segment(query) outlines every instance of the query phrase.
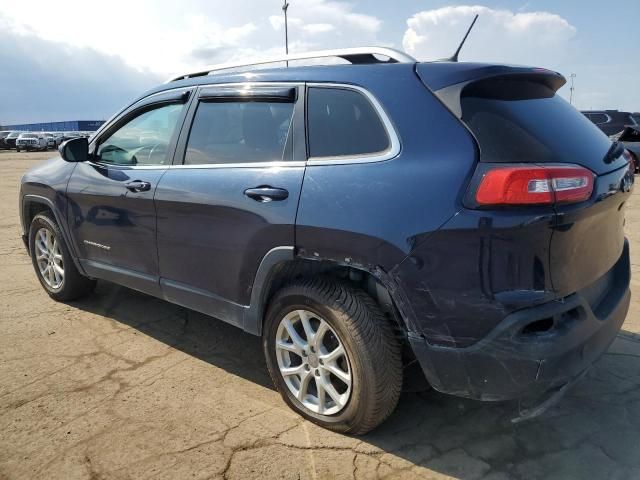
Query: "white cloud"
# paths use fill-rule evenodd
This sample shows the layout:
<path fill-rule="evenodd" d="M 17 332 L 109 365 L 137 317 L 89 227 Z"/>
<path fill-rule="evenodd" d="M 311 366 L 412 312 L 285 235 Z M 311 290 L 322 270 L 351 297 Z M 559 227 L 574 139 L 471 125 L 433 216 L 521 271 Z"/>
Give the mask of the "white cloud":
<path fill-rule="evenodd" d="M 202 65 L 235 60 L 245 55 L 255 56 L 283 50 L 283 16 L 277 3 L 252 0 L 235 0 L 232 4 L 224 0 L 111 0 L 99 10 L 89 8 L 82 0 L 65 0 L 61 3 L 42 0 L 22 0 L 3 3 L 2 14 L 8 19 L 10 31 L 21 35 L 32 34 L 46 40 L 60 42 L 76 47 L 89 47 L 106 54 L 120 56 L 129 65 L 141 71 L 152 71 L 167 75 Z M 293 3 L 289 9 L 289 29 L 290 51 L 376 43 L 381 21 L 374 16 L 356 12 L 352 4 L 344 1 L 320 0 L 305 0 Z"/>
<path fill-rule="evenodd" d="M 576 33 L 576 28 L 561 16 L 547 12 L 521 12 L 517 13 L 507 10 L 499 10 L 477 6 L 454 6 L 418 12 L 406 21 L 408 27 L 403 36 L 403 45 L 406 51 L 420 59 L 429 60 L 447 57 L 453 54 L 475 14 L 479 14 L 479 18 L 462 51 L 460 58 L 465 60 L 528 64 L 550 67 L 556 66 L 568 55 L 569 43 Z"/>

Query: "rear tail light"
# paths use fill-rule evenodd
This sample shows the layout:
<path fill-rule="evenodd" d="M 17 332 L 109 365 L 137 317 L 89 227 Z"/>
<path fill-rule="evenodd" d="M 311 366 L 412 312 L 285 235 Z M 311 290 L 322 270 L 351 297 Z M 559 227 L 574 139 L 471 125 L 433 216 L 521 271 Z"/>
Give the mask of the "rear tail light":
<path fill-rule="evenodd" d="M 592 194 L 594 182 L 594 176 L 592 172 L 585 168 L 573 165 L 544 167 L 538 166 L 513 166 L 497 167 L 486 172 L 481 180 L 476 192 L 476 200 L 479 205 L 528 205 L 562 203 L 572 203 L 587 200 Z"/>

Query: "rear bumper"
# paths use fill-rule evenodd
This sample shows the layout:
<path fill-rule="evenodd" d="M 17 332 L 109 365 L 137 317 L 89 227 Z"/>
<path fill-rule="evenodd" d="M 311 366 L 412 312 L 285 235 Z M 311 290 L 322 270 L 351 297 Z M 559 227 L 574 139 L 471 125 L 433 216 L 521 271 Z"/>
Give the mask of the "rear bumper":
<path fill-rule="evenodd" d="M 612 269 L 592 285 L 561 300 L 517 311 L 508 316 L 482 340 L 466 348 L 443 347 L 431 345 L 421 338 L 413 337 L 409 339 L 415 354 L 432 386 L 440 392 L 486 401 L 505 400 L 537 395 L 565 385 L 588 369 L 607 349 L 620 330 L 628 311 L 630 299 L 630 267 L 628 242 L 625 241 L 622 255 Z"/>

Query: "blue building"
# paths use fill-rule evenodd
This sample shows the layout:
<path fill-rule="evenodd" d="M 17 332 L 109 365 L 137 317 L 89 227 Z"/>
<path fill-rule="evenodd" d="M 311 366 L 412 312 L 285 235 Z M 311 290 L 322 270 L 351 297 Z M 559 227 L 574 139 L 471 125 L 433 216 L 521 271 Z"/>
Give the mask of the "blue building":
<path fill-rule="evenodd" d="M 1 126 L 6 130 L 31 131 L 43 131 L 47 132 L 60 131 L 94 131 L 104 124 L 105 120 L 76 120 L 74 121 L 52 122 L 26 124 L 6 125 Z"/>

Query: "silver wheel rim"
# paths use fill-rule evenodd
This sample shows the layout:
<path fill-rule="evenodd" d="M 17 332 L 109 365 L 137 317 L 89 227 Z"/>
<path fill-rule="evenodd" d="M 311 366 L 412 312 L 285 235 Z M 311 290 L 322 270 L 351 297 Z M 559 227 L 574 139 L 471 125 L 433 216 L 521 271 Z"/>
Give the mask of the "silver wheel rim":
<path fill-rule="evenodd" d="M 64 280 L 64 267 L 62 254 L 59 243 L 54 234 L 48 228 L 40 228 L 35 235 L 35 252 L 36 260 L 41 277 L 50 288 L 56 290 L 62 287 Z"/>
<path fill-rule="evenodd" d="M 352 375 L 348 356 L 341 340 L 325 320 L 314 313 L 304 310 L 296 310 L 287 314 L 280 322 L 277 330 L 275 343 L 278 366 L 281 374 L 289 390 L 302 405 L 314 413 L 325 415 L 332 415 L 338 413 L 347 405 L 352 389 Z"/>

